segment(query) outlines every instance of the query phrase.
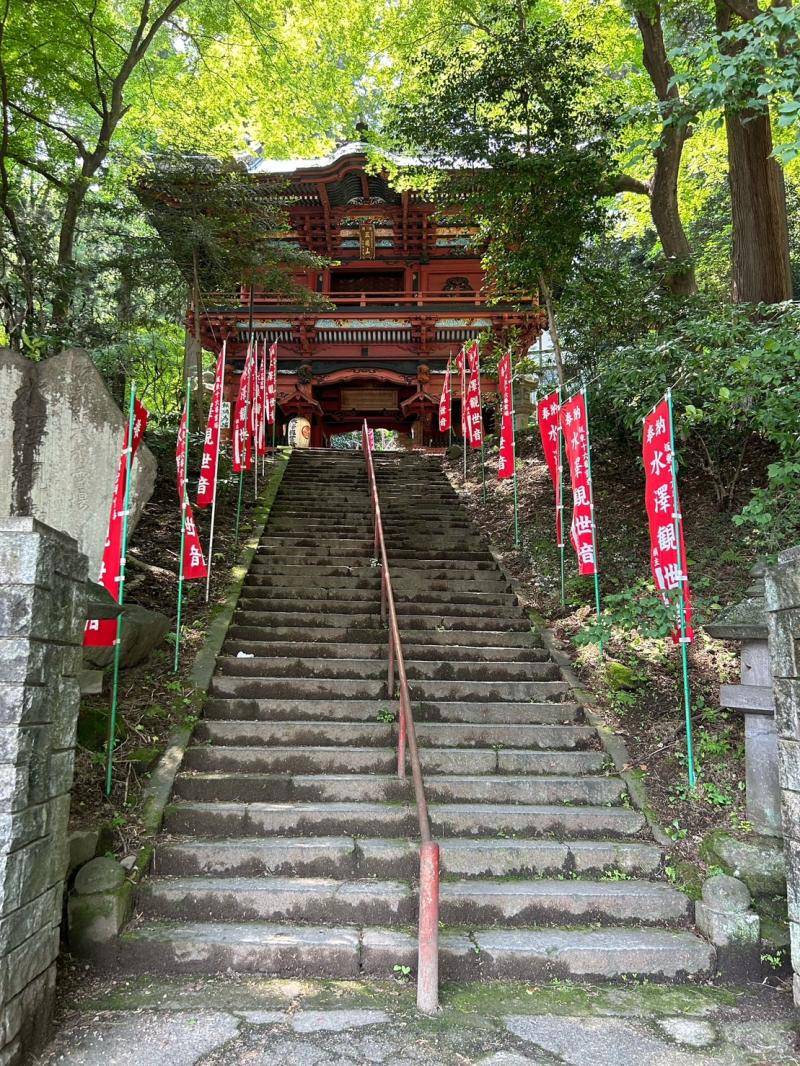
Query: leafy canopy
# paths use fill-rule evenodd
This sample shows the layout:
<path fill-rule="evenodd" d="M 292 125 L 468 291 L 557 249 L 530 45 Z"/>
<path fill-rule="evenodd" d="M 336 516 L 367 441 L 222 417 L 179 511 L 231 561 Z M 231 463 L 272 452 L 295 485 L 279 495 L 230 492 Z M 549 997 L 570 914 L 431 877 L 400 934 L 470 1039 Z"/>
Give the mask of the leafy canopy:
<path fill-rule="evenodd" d="M 497 0 L 483 5 L 469 22 L 454 22 L 448 46 L 436 49 L 422 48 L 416 56 L 418 93 L 396 103 L 388 116 L 387 131 L 391 145 L 418 158 L 420 164 L 405 171 L 406 181 L 429 189 L 444 202 L 456 202 L 479 228 L 478 242 L 486 247 L 484 262 L 498 295 L 535 291 L 542 276 L 557 282 L 567 274 L 580 240 L 599 226 L 604 213 L 599 198 L 614 164 L 615 110 L 613 99 L 599 96 L 591 44 L 545 5 Z"/>

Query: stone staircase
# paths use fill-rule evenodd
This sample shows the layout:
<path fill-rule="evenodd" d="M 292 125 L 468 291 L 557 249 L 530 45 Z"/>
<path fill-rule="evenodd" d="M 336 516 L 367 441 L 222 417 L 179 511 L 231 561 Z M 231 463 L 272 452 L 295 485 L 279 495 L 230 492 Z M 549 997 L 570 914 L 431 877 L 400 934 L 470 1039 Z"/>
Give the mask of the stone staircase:
<path fill-rule="evenodd" d="M 416 964 L 418 830 L 411 786 L 396 779 L 396 703 L 386 698 L 386 632 L 380 620 L 380 576 L 375 564 L 365 465 L 360 453 L 308 451 L 292 455 L 220 657 L 209 700 L 179 774 L 150 877 L 139 888 L 137 916 L 120 938 L 119 962 L 126 967 L 158 971 L 235 971 L 335 977 L 391 976 L 395 967 Z M 690 931 L 691 903 L 662 879 L 663 856 L 582 714 L 495 562 L 475 533 L 436 460 L 418 455 L 377 453 L 376 470 L 434 836 L 442 846 L 440 965 L 443 979 L 506 978 L 703 978 L 713 973 L 714 950 Z"/>

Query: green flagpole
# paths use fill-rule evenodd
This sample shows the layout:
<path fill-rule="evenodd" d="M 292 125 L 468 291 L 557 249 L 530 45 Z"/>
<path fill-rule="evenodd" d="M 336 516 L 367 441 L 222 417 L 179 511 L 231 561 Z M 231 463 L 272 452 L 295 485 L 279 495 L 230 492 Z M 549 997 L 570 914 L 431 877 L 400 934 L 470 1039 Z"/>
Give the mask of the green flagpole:
<path fill-rule="evenodd" d="M 180 487 L 181 525 L 178 587 L 177 598 L 177 613 L 173 672 L 177 674 L 179 667 L 183 588 L 185 534 L 186 504 L 188 474 L 189 429 L 190 419 L 190 391 L 187 385 L 186 404 L 186 435 L 184 457 L 184 471 L 182 483 Z"/>
<path fill-rule="evenodd" d="M 118 599 L 119 607 L 123 606 L 126 563 L 128 518 L 130 504 L 131 474 L 133 451 L 133 431 L 135 415 L 135 382 L 132 381 L 130 387 L 126 457 L 125 465 L 126 475 L 121 544 Z M 121 612 L 116 618 L 116 638 L 114 647 L 113 666 L 112 695 L 107 742 L 106 765 L 105 794 L 110 795 L 112 788 L 113 764 L 113 753 L 115 745 L 119 688 L 119 681 L 122 629 L 123 621 Z"/>
<path fill-rule="evenodd" d="M 236 516 L 235 525 L 235 547 L 238 548 L 239 539 L 240 521 L 243 492 L 244 469 L 242 468 L 240 471 Z"/>
<path fill-rule="evenodd" d="M 591 518 L 592 540 L 594 555 L 594 584 L 596 613 L 599 626 L 601 621 L 601 607 L 596 529 L 593 480 L 591 466 L 591 446 L 588 422 L 588 397 L 585 385 L 581 390 L 583 395 L 587 421 L 586 429 L 587 439 L 587 468 L 591 498 Z M 603 651 L 602 629 L 600 629 L 599 645 L 601 656 Z"/>
<path fill-rule="evenodd" d="M 673 410 L 671 388 L 667 388 L 666 396 L 668 405 L 673 495 L 673 512 L 679 572 L 679 604 L 680 640 L 687 749 L 688 777 L 690 788 L 694 788 L 696 784 L 696 776 L 694 764 L 688 655 L 688 639 L 686 631 L 685 583 L 688 577 L 683 571 L 683 553 L 681 549 L 681 531 L 682 517 L 678 505 L 677 468 L 675 454 L 673 420 Z"/>
<path fill-rule="evenodd" d="M 513 501 L 514 505 L 515 547 L 520 548 L 520 534 L 518 500 L 518 489 L 516 459 L 515 422 L 515 409 L 513 385 L 514 385 L 514 376 L 513 357 L 509 351 L 509 361 L 511 373 L 510 377 L 511 405 L 512 447 L 513 475 Z"/>
<path fill-rule="evenodd" d="M 558 423 L 558 493 L 557 514 L 559 527 L 560 579 L 561 607 L 565 607 L 565 550 L 563 492 L 563 432 L 561 424 L 560 411 L 562 400 L 562 390 L 560 385 L 558 391 L 559 414 Z"/>

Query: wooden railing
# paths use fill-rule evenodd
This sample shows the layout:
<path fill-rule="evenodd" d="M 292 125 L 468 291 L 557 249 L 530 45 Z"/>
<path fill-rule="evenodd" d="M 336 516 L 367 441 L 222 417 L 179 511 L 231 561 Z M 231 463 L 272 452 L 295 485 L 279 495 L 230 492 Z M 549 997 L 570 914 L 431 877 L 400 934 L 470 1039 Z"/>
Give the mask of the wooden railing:
<path fill-rule="evenodd" d="M 368 308 L 378 306 L 386 306 L 402 308 L 422 308 L 440 305 L 485 307 L 491 311 L 488 301 L 492 299 L 491 294 L 484 290 L 472 291 L 426 291 L 422 292 L 386 291 L 317 293 L 319 297 L 330 302 L 337 308 Z M 210 292 L 205 295 L 204 302 L 207 307 L 250 307 L 250 291 L 244 288 L 239 292 Z M 286 295 L 255 290 L 253 294 L 253 308 L 298 306 Z M 509 298 L 507 305 L 532 306 L 535 302 L 532 296 L 520 293 Z M 309 307 L 308 311 L 324 316 L 326 310 Z"/>
<path fill-rule="evenodd" d="M 432 1014 L 438 1012 L 438 926 L 439 904 L 439 846 L 432 838 L 428 808 L 424 787 L 408 684 L 385 542 L 380 505 L 368 428 L 365 420 L 362 429 L 362 446 L 365 458 L 374 524 L 374 551 L 381 568 L 381 616 L 389 631 L 388 649 L 387 688 L 390 699 L 394 696 L 396 670 L 399 692 L 398 752 L 397 770 L 398 778 L 406 779 L 406 752 L 410 763 L 421 839 L 420 859 L 418 933 L 417 1005 L 423 1013 Z"/>

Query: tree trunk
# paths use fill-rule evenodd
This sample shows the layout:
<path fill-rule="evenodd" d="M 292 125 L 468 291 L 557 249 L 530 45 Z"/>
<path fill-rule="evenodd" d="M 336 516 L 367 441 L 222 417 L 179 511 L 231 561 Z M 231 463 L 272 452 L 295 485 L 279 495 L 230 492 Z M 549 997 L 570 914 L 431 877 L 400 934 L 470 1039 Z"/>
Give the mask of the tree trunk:
<path fill-rule="evenodd" d="M 793 298 L 785 186 L 781 167 L 772 156 L 773 146 L 769 113 L 727 112 L 725 117 L 727 138 L 733 238 L 732 259 L 732 294 L 735 301 L 741 303 L 776 303 Z M 718 32 L 729 30 L 733 13 L 730 5 L 722 0 L 716 0 L 716 19 Z M 749 21 L 759 12 L 755 4 L 738 14 Z"/>
<path fill-rule="evenodd" d="M 203 376 L 203 353 L 201 339 L 201 322 L 200 301 L 201 297 L 196 257 L 196 251 L 193 251 L 193 281 L 191 299 L 192 332 L 186 332 L 184 363 L 184 381 L 193 381 L 192 422 L 195 428 L 202 429 L 205 425 Z"/>
<path fill-rule="evenodd" d="M 726 113 L 726 120 L 733 237 L 732 260 L 732 293 L 734 301 L 741 303 L 776 303 L 792 299 L 792 284 L 785 188 L 782 167 L 771 156 L 773 146 L 769 116 L 743 113 Z"/>
<path fill-rule="evenodd" d="M 58 258 L 53 300 L 53 324 L 62 335 L 66 332 L 70 317 L 75 287 L 74 247 L 78 220 L 85 200 L 88 184 L 82 176 L 69 187 L 64 205 L 59 235 Z"/>
<path fill-rule="evenodd" d="M 697 291 L 691 248 L 680 217 L 678 194 L 678 180 L 683 147 L 688 135 L 687 127 L 670 124 L 664 121 L 659 144 L 655 151 L 655 171 L 649 186 L 651 214 L 667 263 L 665 282 L 668 289 L 676 295 L 691 295 Z M 636 7 L 635 14 L 643 45 L 643 61 L 652 82 L 655 94 L 668 118 L 667 109 L 680 105 L 680 94 L 673 83 L 674 71 L 667 55 L 663 34 L 660 4 Z"/>

